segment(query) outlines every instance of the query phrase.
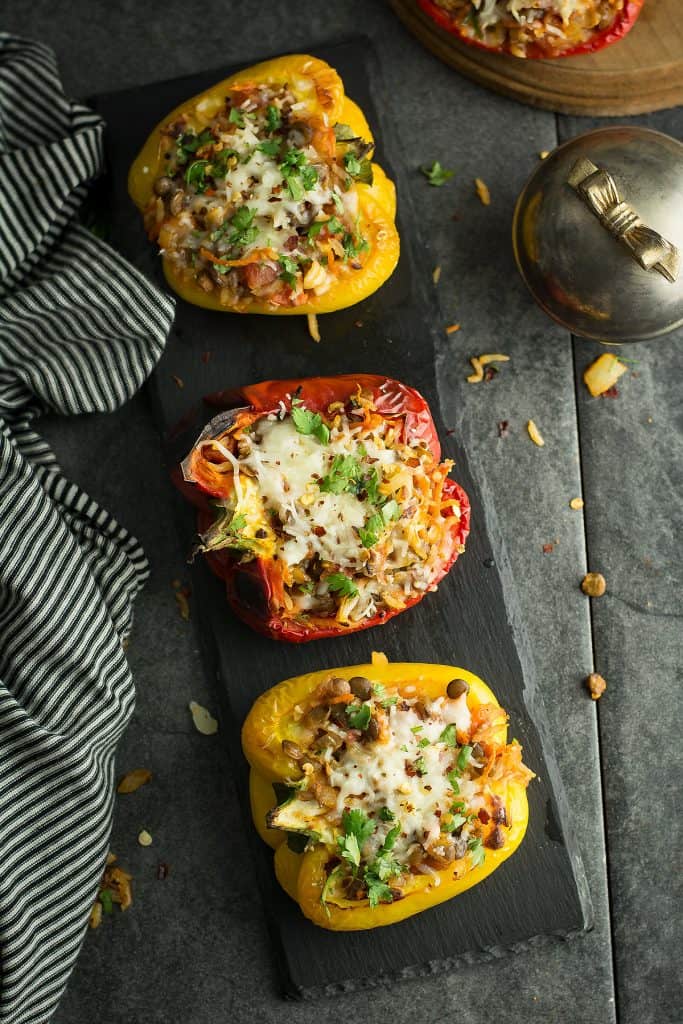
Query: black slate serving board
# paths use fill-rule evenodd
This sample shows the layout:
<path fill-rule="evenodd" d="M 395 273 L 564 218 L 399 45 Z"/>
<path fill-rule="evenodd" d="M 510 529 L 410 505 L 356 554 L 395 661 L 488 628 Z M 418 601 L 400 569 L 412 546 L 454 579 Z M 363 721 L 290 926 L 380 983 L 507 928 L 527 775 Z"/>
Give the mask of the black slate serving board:
<path fill-rule="evenodd" d="M 189 445 L 202 422 L 213 414 L 202 406 L 202 395 L 264 379 L 355 372 L 374 372 L 394 376 L 419 389 L 429 399 L 444 446 L 444 454 L 457 460 L 454 475 L 470 495 L 474 521 L 466 552 L 434 595 L 383 626 L 346 637 L 300 645 L 283 644 L 258 636 L 230 614 L 221 585 L 202 563 L 192 569 L 195 614 L 208 673 L 216 679 L 222 707 L 220 738 L 230 747 L 247 830 L 252 838 L 256 871 L 286 995 L 305 997 L 443 969 L 460 961 L 499 955 L 550 935 L 568 936 L 590 927 L 591 909 L 583 869 L 566 827 L 566 808 L 528 658 L 521 658 L 513 637 L 514 595 L 508 593 L 506 606 L 498 570 L 494 563 L 479 492 L 469 473 L 466 455 L 440 423 L 435 364 L 442 327 L 431 281 L 432 262 L 420 235 L 405 181 L 407 170 L 392 132 L 392 112 L 385 99 L 373 49 L 366 39 L 315 48 L 313 52 L 340 70 L 348 94 L 362 106 L 378 140 L 377 159 L 397 183 L 402 254 L 396 273 L 376 295 L 351 309 L 320 317 L 321 345 L 315 345 L 308 336 L 304 317 L 242 316 L 205 311 L 178 300 L 175 325 L 165 353 L 150 385 L 159 424 L 168 446 L 169 466 Z M 334 934 L 312 926 L 276 884 L 271 853 L 255 835 L 249 813 L 246 766 L 239 745 L 240 726 L 256 695 L 282 679 L 315 669 L 367 662 L 372 650 L 384 650 L 392 661 L 427 661 L 464 666 L 488 681 L 509 713 L 511 732 L 524 745 L 525 761 L 538 775 L 529 788 L 530 825 L 518 852 L 482 884 L 449 902 L 399 924 L 369 932 Z M 99 97 L 92 102 L 106 119 L 110 174 L 97 187 L 94 201 L 107 218 L 111 242 L 148 276 L 163 284 L 159 259 L 145 237 L 138 214 L 126 193 L 128 167 L 151 128 L 178 104 L 236 70 L 221 67 L 202 74 Z M 189 549 L 193 534 L 193 515 L 168 486 L 170 499 L 177 503 L 184 548 Z"/>

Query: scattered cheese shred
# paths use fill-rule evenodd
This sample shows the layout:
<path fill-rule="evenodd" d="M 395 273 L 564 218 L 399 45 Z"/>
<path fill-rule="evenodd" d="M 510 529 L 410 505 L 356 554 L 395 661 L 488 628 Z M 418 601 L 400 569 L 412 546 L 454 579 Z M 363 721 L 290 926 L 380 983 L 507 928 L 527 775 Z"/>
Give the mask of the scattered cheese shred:
<path fill-rule="evenodd" d="M 483 380 L 483 368 L 478 357 L 471 357 L 470 362 L 475 372 L 467 377 L 467 382 L 472 383 L 476 383 Z"/>
<path fill-rule="evenodd" d="M 580 497 L 576 497 L 571 500 L 569 504 L 571 509 L 576 510 L 581 510 L 584 506 L 584 500 Z"/>
<path fill-rule="evenodd" d="M 441 268 L 440 264 L 434 268 L 432 276 L 434 285 L 438 284 L 441 276 Z"/>
<path fill-rule="evenodd" d="M 545 160 L 549 155 L 550 151 L 546 150 L 542 150 L 544 151 L 540 151 L 538 155 L 541 160 Z"/>
<path fill-rule="evenodd" d="M 454 323 L 446 327 L 446 333 L 449 334 L 456 332 L 460 330 L 460 323 Z"/>
<path fill-rule="evenodd" d="M 475 178 L 474 182 L 477 194 L 481 202 L 485 206 L 489 206 L 491 203 L 491 198 L 489 188 L 481 178 Z"/>
<path fill-rule="evenodd" d="M 508 355 L 500 353 L 486 353 L 478 356 L 478 360 L 482 367 L 494 362 L 506 362 L 510 361 L 510 357 Z"/>
<path fill-rule="evenodd" d="M 218 722 L 209 712 L 206 708 L 194 701 L 190 701 L 189 705 L 195 727 L 198 731 L 204 735 L 212 735 L 218 732 Z"/>
<path fill-rule="evenodd" d="M 371 664 L 376 666 L 379 665 L 386 665 L 389 663 L 386 654 L 382 652 L 373 651 L 371 654 Z"/>
<path fill-rule="evenodd" d="M 138 836 L 138 843 L 144 847 L 148 847 L 152 845 L 153 840 L 151 835 L 148 831 L 143 829 Z"/>
<path fill-rule="evenodd" d="M 311 337 L 316 343 L 320 343 L 321 338 L 316 314 L 309 313 L 307 316 L 308 330 Z"/>
<path fill-rule="evenodd" d="M 135 769 L 123 776 L 119 782 L 117 788 L 117 793 L 122 794 L 132 793 L 150 781 L 152 777 L 152 773 L 146 769 Z"/>
<path fill-rule="evenodd" d="M 535 445 L 542 447 L 546 444 L 536 425 L 532 419 L 527 422 L 527 427 L 528 435 Z"/>

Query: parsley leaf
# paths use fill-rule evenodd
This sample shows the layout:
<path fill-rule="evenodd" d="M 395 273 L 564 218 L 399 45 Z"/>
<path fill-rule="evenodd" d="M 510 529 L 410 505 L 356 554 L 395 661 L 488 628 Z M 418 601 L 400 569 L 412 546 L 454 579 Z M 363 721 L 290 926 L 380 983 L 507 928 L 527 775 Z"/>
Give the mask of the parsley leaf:
<path fill-rule="evenodd" d="M 445 727 L 439 737 L 438 741 L 444 743 L 450 747 L 457 747 L 456 728 L 455 724 L 451 723 Z"/>
<path fill-rule="evenodd" d="M 268 131 L 273 132 L 280 128 L 282 122 L 280 113 L 277 107 L 273 105 L 268 105 L 266 108 L 266 127 Z"/>
<path fill-rule="evenodd" d="M 464 745 L 461 749 L 458 755 L 457 762 L 457 767 L 460 772 L 464 771 L 470 759 L 473 747 L 469 745 Z"/>
<path fill-rule="evenodd" d="M 350 726 L 361 731 L 365 731 L 369 724 L 372 714 L 370 704 L 362 704 L 360 705 L 350 704 L 346 706 L 346 713 Z"/>
<path fill-rule="evenodd" d="M 357 868 L 360 866 L 360 848 L 357 836 L 353 834 L 338 837 L 337 842 L 340 856 Z"/>
<path fill-rule="evenodd" d="M 395 814 L 387 807 L 383 807 L 379 812 L 379 818 L 384 821 L 393 821 L 395 818 Z"/>
<path fill-rule="evenodd" d="M 329 443 L 330 433 L 329 429 L 322 419 L 319 413 L 306 409 L 300 399 L 292 399 L 291 414 L 296 430 L 303 435 L 311 435 L 316 437 L 321 444 L 326 445 Z"/>
<path fill-rule="evenodd" d="M 343 573 L 337 572 L 327 577 L 328 589 L 332 592 L 338 594 L 343 597 L 355 597 L 358 593 L 358 587 L 354 581 Z"/>
<path fill-rule="evenodd" d="M 369 244 L 363 236 L 359 235 L 355 236 L 354 234 L 348 232 L 343 235 L 342 242 L 346 260 L 351 260 L 355 259 L 363 252 L 369 250 Z"/>
<path fill-rule="evenodd" d="M 417 747 L 424 748 L 430 745 L 430 740 L 425 737 L 420 740 Z"/>
<path fill-rule="evenodd" d="M 360 158 L 353 150 L 349 149 L 344 155 L 344 165 L 347 172 L 352 179 L 368 184 L 372 184 L 373 178 L 373 173 L 371 161 L 366 158 Z"/>
<path fill-rule="evenodd" d="M 472 856 L 472 866 L 475 867 L 479 866 L 485 862 L 485 851 L 481 838 L 475 838 L 468 841 L 468 847 Z"/>
<path fill-rule="evenodd" d="M 101 890 L 98 897 L 103 909 L 104 913 L 111 914 L 113 911 L 113 899 L 111 890 L 106 888 Z"/>
<path fill-rule="evenodd" d="M 447 773 L 447 777 L 449 784 L 453 790 L 455 795 L 459 795 L 460 790 L 459 787 L 459 775 L 457 771 L 452 770 Z"/>
<path fill-rule="evenodd" d="M 396 520 L 400 517 L 400 509 L 397 500 L 393 499 L 385 503 L 382 509 L 382 516 L 387 526 L 391 521 Z"/>
<path fill-rule="evenodd" d="M 431 168 L 425 167 L 420 168 L 422 172 L 427 178 L 430 185 L 438 187 L 442 186 L 454 175 L 453 171 L 443 168 L 439 162 L 435 161 Z"/>
<path fill-rule="evenodd" d="M 241 128 L 244 127 L 244 113 L 237 108 L 233 107 L 230 110 L 228 119 L 230 123 L 234 124 Z"/>

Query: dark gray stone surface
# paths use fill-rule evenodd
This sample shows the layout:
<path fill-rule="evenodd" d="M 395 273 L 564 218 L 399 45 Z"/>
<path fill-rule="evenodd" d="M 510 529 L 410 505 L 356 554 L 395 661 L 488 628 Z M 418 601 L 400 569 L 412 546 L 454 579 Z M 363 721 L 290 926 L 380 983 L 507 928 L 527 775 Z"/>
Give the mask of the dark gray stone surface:
<path fill-rule="evenodd" d="M 190 698 L 214 708 L 215 696 L 202 671 L 193 626 L 180 620 L 170 584 L 185 573 L 157 437 L 144 395 L 116 414 L 45 425 L 67 471 L 141 537 L 153 565 L 150 581 L 138 601 L 130 655 L 139 694 L 136 714 L 120 748 L 119 769 L 147 766 L 156 774 L 153 782 L 136 794 L 119 798 L 112 847 L 135 876 L 135 906 L 89 936 L 55 1021 L 59 1024 L 181 1024 L 328 1023 L 348 1017 L 429 1024 L 451 1017 L 470 1024 L 501 1018 L 512 1024 L 608 1024 L 617 1014 L 627 1024 L 674 1020 L 675 992 L 670 950 L 675 947 L 669 825 L 673 813 L 670 760 L 677 748 L 675 675 L 680 654 L 680 568 L 674 516 L 680 505 L 680 338 L 629 348 L 638 360 L 615 401 L 590 399 L 575 379 L 598 347 L 569 339 L 530 304 L 511 262 L 509 231 L 514 199 L 542 149 L 551 149 L 559 136 L 556 118 L 486 93 L 439 64 L 410 37 L 382 4 L 342 0 L 325 6 L 264 4 L 211 0 L 199 5 L 127 2 L 61 6 L 39 1 L 4 11 L 4 28 L 41 39 L 56 48 L 67 88 L 81 96 L 289 50 L 364 31 L 379 47 L 394 120 L 414 167 L 438 159 L 458 173 L 444 189 L 430 189 L 416 169 L 411 188 L 432 245 L 430 260 L 443 266 L 439 288 L 446 322 L 461 322 L 462 330 L 444 340 L 439 368 L 445 414 L 463 440 L 500 529 L 496 554 L 517 591 L 591 888 L 597 922 L 592 934 L 395 988 L 303 1005 L 283 1003 L 277 994 L 269 946 L 222 738 L 196 734 L 186 708 Z M 508 352 L 513 360 L 491 384 L 466 385 L 467 356 L 488 350 Z M 608 576 L 609 594 L 590 608 L 576 586 L 589 562 Z M 597 708 L 585 695 L 581 682 L 594 662 L 611 687 Z M 681 135 L 680 111 L 638 120 Z M 486 209 L 472 195 L 475 175 L 487 180 L 494 200 Z M 536 420 L 547 441 L 543 450 L 531 445 L 523 428 L 528 417 Z M 560 130 L 570 135 L 592 126 L 583 120 L 559 119 Z M 142 826 L 154 835 L 154 846 L 143 850 L 135 840 Z M 569 510 L 569 499 L 583 493 L 586 514 Z M 159 859 L 171 865 L 167 881 L 155 878 Z M 510 437 L 498 439 L 496 423 L 509 419 Z M 603 821 L 607 824 L 608 886 Z"/>

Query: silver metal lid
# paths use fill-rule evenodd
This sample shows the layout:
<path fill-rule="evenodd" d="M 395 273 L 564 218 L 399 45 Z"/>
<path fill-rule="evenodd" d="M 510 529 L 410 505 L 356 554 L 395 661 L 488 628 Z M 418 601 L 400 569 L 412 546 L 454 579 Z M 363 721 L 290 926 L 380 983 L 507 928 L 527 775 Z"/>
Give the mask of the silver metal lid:
<path fill-rule="evenodd" d="M 536 301 L 549 315 L 576 334 L 604 341 L 623 342 L 657 337 L 683 324 L 683 144 L 669 136 L 642 127 L 609 127 L 581 135 L 555 150 L 541 163 L 520 194 L 513 219 L 513 245 L 518 268 Z"/>

